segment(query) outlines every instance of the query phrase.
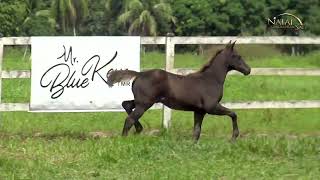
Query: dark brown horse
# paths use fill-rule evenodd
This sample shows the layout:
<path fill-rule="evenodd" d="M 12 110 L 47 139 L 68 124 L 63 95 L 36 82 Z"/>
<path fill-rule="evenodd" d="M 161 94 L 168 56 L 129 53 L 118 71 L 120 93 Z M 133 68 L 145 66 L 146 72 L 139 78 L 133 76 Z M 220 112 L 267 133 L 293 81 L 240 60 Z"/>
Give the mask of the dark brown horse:
<path fill-rule="evenodd" d="M 129 116 L 125 119 L 122 135 L 127 137 L 129 129 L 134 125 L 138 134 L 144 129 L 140 123 L 139 118 L 155 103 L 161 102 L 168 107 L 176 110 L 193 111 L 194 113 L 194 125 L 193 136 L 196 141 L 200 138 L 202 121 L 206 113 L 213 115 L 226 115 L 231 117 L 233 127 L 232 140 L 234 140 L 238 137 L 239 133 L 237 122 L 237 117 L 236 113 L 225 107 L 220 104 L 223 94 L 223 87 L 227 73 L 231 70 L 236 70 L 246 75 L 250 74 L 251 69 L 244 61 L 234 48 L 235 42 L 231 44 L 231 42 L 222 50 L 218 51 L 214 57 L 197 72 L 189 74 L 185 76 L 170 73 L 163 70 L 156 69 L 143 72 L 138 72 L 127 70 L 115 70 L 108 74 L 108 85 L 112 86 L 114 83 L 130 79 L 135 78 L 132 85 L 132 91 L 134 95 L 134 100 L 125 101 L 121 104 Z"/>

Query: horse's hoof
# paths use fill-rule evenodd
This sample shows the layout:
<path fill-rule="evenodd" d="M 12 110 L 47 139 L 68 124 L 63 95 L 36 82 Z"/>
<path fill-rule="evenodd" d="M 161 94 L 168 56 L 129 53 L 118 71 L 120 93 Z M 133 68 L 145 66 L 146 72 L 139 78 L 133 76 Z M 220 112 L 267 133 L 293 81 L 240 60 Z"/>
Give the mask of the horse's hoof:
<path fill-rule="evenodd" d="M 136 135 L 141 134 L 141 133 L 143 130 L 143 128 L 140 129 L 139 127 L 138 130 L 137 128 L 134 134 Z"/>
<path fill-rule="evenodd" d="M 134 132 L 134 135 L 138 135 L 141 134 L 142 131 L 138 131 Z"/>
<path fill-rule="evenodd" d="M 237 138 L 238 137 L 240 133 L 239 130 L 235 130 L 233 133 L 232 138 Z"/>
<path fill-rule="evenodd" d="M 229 141 L 231 143 L 236 143 L 236 139 L 238 139 L 236 137 L 232 137 Z"/>
<path fill-rule="evenodd" d="M 128 133 L 122 133 L 122 137 L 127 137 L 128 135 Z"/>
<path fill-rule="evenodd" d="M 193 144 L 198 144 L 199 142 L 199 140 L 193 140 Z"/>

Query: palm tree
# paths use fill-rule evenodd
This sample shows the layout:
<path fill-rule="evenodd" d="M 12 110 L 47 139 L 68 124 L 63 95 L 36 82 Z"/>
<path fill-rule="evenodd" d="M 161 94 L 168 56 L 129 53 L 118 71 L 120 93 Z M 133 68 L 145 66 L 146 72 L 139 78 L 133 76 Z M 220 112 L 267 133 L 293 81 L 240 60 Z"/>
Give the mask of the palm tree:
<path fill-rule="evenodd" d="M 25 19 L 23 24 L 25 24 L 35 16 L 42 16 L 47 17 L 49 22 L 52 24 L 56 23 L 55 22 L 51 15 L 50 11 L 46 9 L 42 9 L 41 4 L 44 2 L 41 0 L 27 0 L 25 1 L 26 5 L 27 15 L 26 19 Z"/>
<path fill-rule="evenodd" d="M 26 9 L 28 14 L 35 13 L 33 12 L 39 8 L 41 3 L 42 3 L 42 0 L 26 0 L 25 2 L 27 7 Z"/>
<path fill-rule="evenodd" d="M 26 28 L 27 24 L 38 17 L 44 17 L 46 18 L 49 25 L 53 28 L 55 27 L 55 23 L 56 23 L 54 18 L 52 18 L 50 10 L 46 9 L 44 9 L 43 4 L 43 0 L 27 0 L 25 1 L 26 7 L 27 15 L 22 25 L 22 28 Z M 27 51 L 28 53 L 28 47 L 30 46 L 26 46 L 23 57 L 24 60 L 26 56 Z"/>
<path fill-rule="evenodd" d="M 157 35 L 160 26 L 167 25 L 174 21 L 171 8 L 169 4 L 162 0 L 108 0 L 106 7 L 107 11 L 112 11 L 113 7 L 121 5 L 121 10 L 119 15 L 117 21 L 121 26 L 125 28 L 129 35 L 153 35 L 153 36 Z"/>
<path fill-rule="evenodd" d="M 54 0 L 52 3 L 52 9 L 53 15 L 59 25 L 60 30 L 64 33 L 66 32 L 70 32 L 70 29 L 72 29 L 74 35 L 76 36 L 76 31 L 80 26 L 85 17 L 88 15 L 88 1 L 86 0 Z"/>

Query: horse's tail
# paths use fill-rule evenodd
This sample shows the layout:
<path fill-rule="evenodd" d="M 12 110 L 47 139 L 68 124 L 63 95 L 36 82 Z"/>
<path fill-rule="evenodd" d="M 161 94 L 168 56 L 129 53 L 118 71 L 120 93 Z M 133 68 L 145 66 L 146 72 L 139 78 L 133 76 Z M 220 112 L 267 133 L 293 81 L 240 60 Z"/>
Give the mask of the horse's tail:
<path fill-rule="evenodd" d="M 115 70 L 110 72 L 109 72 L 108 76 L 107 83 L 109 86 L 110 87 L 114 86 L 112 85 L 118 82 L 124 81 L 128 81 L 135 77 L 140 73 L 135 71 L 129 70 Z"/>

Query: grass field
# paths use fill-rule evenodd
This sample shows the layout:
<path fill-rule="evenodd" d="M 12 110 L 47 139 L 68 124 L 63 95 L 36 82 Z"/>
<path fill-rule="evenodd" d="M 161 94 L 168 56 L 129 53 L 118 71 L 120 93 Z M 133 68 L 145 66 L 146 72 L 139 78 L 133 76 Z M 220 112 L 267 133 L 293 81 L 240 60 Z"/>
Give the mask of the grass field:
<path fill-rule="evenodd" d="M 0 179 L 176 179 L 318 179 L 320 175 L 320 109 L 265 109 L 261 110 L 237 110 L 241 135 L 236 143 L 230 143 L 231 131 L 231 121 L 228 117 L 205 116 L 201 138 L 198 144 L 193 144 L 192 137 L 193 115 L 189 112 L 174 111 L 172 125 L 169 131 L 161 129 L 161 121 L 162 115 L 160 110 L 153 110 L 146 112 L 141 121 L 145 129 L 142 135 L 131 135 L 127 138 L 121 138 L 120 134 L 126 113 L 44 113 L 10 112 L 1 113 L 0 130 Z M 285 100 L 320 99 L 320 84 L 319 77 L 237 76 L 229 76 L 226 82 L 224 101 L 269 100 Z M 250 64 L 254 67 L 320 67 L 316 52 L 302 57 L 281 56 L 248 60 Z M 29 102 L 30 80 L 26 79 L 3 80 L 2 102 Z M 5 56 L 4 69 L 8 70 L 19 69 L 30 69 L 29 58 L 22 60 L 22 50 L 9 50 Z M 176 67 L 200 67 L 206 58 L 189 54 L 178 54 Z M 161 67 L 163 55 L 159 53 L 148 53 L 142 57 L 142 68 Z"/>
<path fill-rule="evenodd" d="M 295 179 L 299 178 L 308 179 L 316 179 L 319 174 L 320 132 L 319 109 L 293 110 L 244 110 L 238 111 L 241 136 L 235 144 L 229 143 L 229 138 L 231 134 L 231 123 L 228 118 L 207 116 L 204 121 L 202 137 L 199 143 L 195 144 L 191 141 L 192 123 L 192 113 L 184 112 L 174 112 L 172 128 L 167 132 L 155 130 L 161 129 L 161 112 L 157 110 L 147 112 L 141 121 L 145 127 L 145 131 L 142 135 L 136 136 L 132 135 L 127 138 L 119 137 L 125 113 L 56 113 L 48 114 L 38 113 L 34 114 L 21 112 L 17 113 L 4 113 L 2 117 L 0 151 L 0 178 L 35 179 L 88 179 L 92 178 L 105 179 L 141 179 L 163 179 L 167 178 L 176 179 L 214 178 L 231 179 L 239 177 L 252 179 L 263 178 L 267 179 L 282 178 Z M 97 132 L 106 137 L 94 138 L 93 132 Z"/>
<path fill-rule="evenodd" d="M 248 64 L 252 67 L 264 67 L 287 68 L 319 68 L 320 66 L 319 55 L 320 57 L 320 52 L 314 52 L 304 56 L 295 56 L 281 55 L 279 54 L 275 56 L 267 57 L 262 57 L 258 58 L 254 57 L 250 57 L 244 58 Z M 195 55 L 190 53 L 186 53 L 182 54 L 175 54 L 175 68 L 193 68 L 197 69 L 199 68 L 208 61 L 209 57 L 204 55 L 203 56 L 199 55 Z M 144 68 L 161 68 L 165 67 L 165 54 L 158 52 L 145 53 L 142 57 L 142 63 Z"/>

